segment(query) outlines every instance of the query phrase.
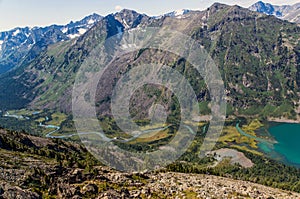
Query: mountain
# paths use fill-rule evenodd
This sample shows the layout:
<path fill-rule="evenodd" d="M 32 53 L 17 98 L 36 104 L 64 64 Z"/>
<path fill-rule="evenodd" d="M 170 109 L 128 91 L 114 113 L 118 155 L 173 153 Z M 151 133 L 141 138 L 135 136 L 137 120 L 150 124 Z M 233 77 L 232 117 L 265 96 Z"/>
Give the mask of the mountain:
<path fill-rule="evenodd" d="M 67 141 L 60 139 L 47 139 L 17 132 L 0 129 L 0 146 L 1 150 L 0 173 L 0 198 L 117 198 L 176 197 L 199 198 L 203 197 L 228 198 L 236 197 L 245 198 L 298 198 L 298 194 L 291 191 L 300 192 L 300 170 L 268 158 L 259 151 L 255 139 L 241 135 L 235 127 L 237 118 L 242 120 L 256 118 L 266 121 L 269 117 L 299 119 L 300 95 L 300 45 L 299 41 L 300 27 L 296 24 L 244 8 L 216 3 L 206 10 L 152 17 L 125 9 L 117 13 L 108 15 L 100 19 L 82 35 L 71 39 L 67 36 L 75 33 L 55 28 L 51 31 L 67 38 L 57 42 L 48 41 L 48 37 L 34 45 L 17 66 L 0 76 L 0 107 L 2 111 L 13 109 L 21 109 L 22 115 L 28 112 L 28 123 L 25 115 L 21 119 L 4 117 L 5 112 L 1 112 L 1 121 L 8 125 L 12 122 L 15 128 L 26 129 L 36 128 L 37 133 L 44 130 L 47 136 L 52 129 L 43 129 L 42 124 L 49 119 L 49 126 L 61 125 L 63 133 L 74 133 L 71 98 L 76 75 L 82 65 L 93 53 L 96 45 L 108 44 L 100 55 L 109 55 L 110 51 L 120 44 L 119 40 L 103 43 L 113 36 L 120 40 L 125 30 L 131 31 L 135 28 L 140 29 L 144 27 L 157 27 L 163 30 L 178 31 L 198 41 L 214 60 L 223 78 L 226 94 L 228 119 L 221 139 L 227 140 L 216 143 L 216 149 L 223 148 L 227 154 L 229 147 L 235 148 L 235 154 L 245 154 L 238 157 L 239 162 L 232 162 L 231 156 L 220 160 L 219 155 L 199 158 L 198 153 L 205 134 L 200 130 L 207 128 L 205 122 L 196 133 L 194 141 L 183 155 L 175 162 L 158 171 L 137 173 L 121 173 L 103 166 L 79 143 L 77 137 L 64 137 Z M 142 64 L 154 63 L 169 66 L 187 78 L 195 92 L 201 108 L 207 110 L 210 106 L 210 94 L 204 81 L 187 60 L 171 52 L 163 52 L 157 49 L 145 48 L 127 53 L 119 57 L 105 57 L 111 63 L 99 81 L 95 98 L 95 105 L 99 122 L 108 136 L 115 137 L 118 128 L 111 116 L 110 104 L 113 88 L 125 73 Z M 130 101 L 130 114 L 140 123 L 146 123 L 146 117 L 152 104 L 162 104 L 167 111 L 180 109 L 173 93 L 156 85 L 147 85 L 136 90 Z M 125 149 L 141 152 L 145 149 L 152 150 L 168 141 L 169 137 L 160 137 L 160 134 L 169 136 L 169 132 L 160 131 L 159 136 L 138 139 L 146 141 L 140 145 L 133 142 L 124 145 L 116 140 L 111 140 Z M 260 121 L 241 127 L 253 134 L 256 127 L 261 128 Z M 81 81 L 86 81 L 95 72 L 94 68 L 88 68 Z M 83 89 L 81 94 L 87 102 L 92 99 L 88 89 Z M 245 159 L 250 160 L 251 166 L 243 167 L 240 163 Z M 35 110 L 45 110 L 51 113 L 39 112 L 40 116 L 36 117 Z M 254 183 L 258 183 L 280 189 L 268 188 Z M 51 131 L 53 136 L 59 132 Z M 216 177 L 205 174 L 224 176 Z M 253 183 L 242 181 L 247 180 Z"/>
<path fill-rule="evenodd" d="M 31 53 L 33 59 L 41 51 L 49 45 L 62 41 L 66 41 L 78 37 L 83 34 L 89 29 L 98 21 L 103 17 L 96 14 L 92 14 L 79 21 L 75 22 L 71 22 L 66 25 L 53 25 L 46 27 L 37 27 L 31 28 L 27 27 L 23 28 L 16 28 L 9 31 L 0 32 L 0 74 L 5 72 L 9 70 L 20 63 L 24 57 L 29 53 Z"/>
<path fill-rule="evenodd" d="M 280 6 L 274 5 L 260 1 L 256 3 L 249 7 L 250 10 L 260 12 L 269 15 L 273 15 L 281 19 L 287 20 L 291 22 L 298 23 L 300 23 L 300 3 L 299 3 L 292 5 L 286 5 Z"/>
<path fill-rule="evenodd" d="M 94 13 L 94 14 L 87 16 L 86 17 L 79 21 L 74 22 L 72 21 L 68 24 L 60 27 L 60 30 L 70 39 L 72 39 L 78 37 L 82 35 L 95 24 L 103 17 L 99 15 Z"/>
<path fill-rule="evenodd" d="M 177 10 L 163 15 L 163 16 L 174 17 L 181 17 L 181 16 L 186 14 L 190 12 L 191 12 L 191 10 L 185 9 L 179 9 L 181 10 Z"/>
<path fill-rule="evenodd" d="M 118 26 L 117 29 L 122 32 L 126 29 L 130 29 L 135 28 L 141 24 L 142 23 L 149 20 L 150 17 L 149 17 L 144 14 L 140 14 L 133 10 L 123 9 L 123 10 L 114 14 L 108 15 L 107 18 L 109 24 L 112 23 L 120 23 L 119 26 L 116 24 Z M 114 33 L 110 34 L 109 33 L 108 37 L 114 35 Z"/>
<path fill-rule="evenodd" d="M 297 119 L 298 115 L 300 79 L 300 46 L 298 39 L 300 29 L 297 25 L 269 16 L 236 6 L 229 6 L 221 4 L 215 4 L 206 10 L 187 13 L 184 18 L 165 17 L 157 18 L 139 14 L 134 11 L 126 10 L 104 17 L 83 35 L 74 40 L 61 42 L 50 46 L 29 63 L 24 63 L 16 69 L 0 77 L 0 108 L 5 109 L 13 109 L 27 107 L 43 109 L 44 108 L 59 109 L 67 112 L 71 112 L 71 92 L 76 73 L 93 48 L 95 43 L 100 44 L 107 38 L 117 34 L 126 29 L 137 27 L 149 27 L 172 28 L 189 35 L 200 42 L 212 57 L 219 68 L 225 84 L 228 104 L 228 115 L 255 115 L 265 117 L 281 117 Z M 138 61 L 145 60 L 167 64 L 171 57 L 164 55 L 155 58 L 146 50 L 141 53 L 130 55 L 129 63 L 120 61 L 115 64 L 126 67 L 125 63 L 130 65 L 139 63 Z M 209 94 L 204 85 L 203 79 L 198 79 L 193 85 L 199 99 L 206 101 L 209 100 Z M 112 88 L 108 86 L 96 97 L 101 104 L 97 107 L 107 113 L 109 92 Z M 185 63 L 175 62 L 174 67 L 185 72 L 190 78 L 195 77 Z M 108 76 L 103 80 L 113 85 L 120 76 L 114 77 Z M 150 105 L 153 99 L 150 99 L 135 107 Z M 119 71 L 112 71 L 112 74 L 119 74 Z M 136 103 L 142 103 L 137 98 Z"/>

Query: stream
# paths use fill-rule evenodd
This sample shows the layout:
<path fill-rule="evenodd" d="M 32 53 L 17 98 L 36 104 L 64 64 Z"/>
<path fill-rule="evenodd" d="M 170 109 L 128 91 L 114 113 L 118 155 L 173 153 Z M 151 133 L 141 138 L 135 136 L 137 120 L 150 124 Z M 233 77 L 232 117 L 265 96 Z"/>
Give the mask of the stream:
<path fill-rule="evenodd" d="M 245 133 L 239 126 L 239 121 L 236 125 L 236 128 L 241 135 L 254 139 L 259 142 L 269 144 L 273 144 L 277 142 L 275 141 L 268 140 L 261 138 Z"/>
<path fill-rule="evenodd" d="M 135 135 L 128 139 L 118 138 L 108 138 L 104 133 L 96 132 L 84 132 L 71 134 L 65 135 L 52 135 L 60 130 L 60 126 L 43 124 L 41 121 L 38 125 L 40 127 L 51 129 L 49 128 L 55 129 L 45 135 L 45 137 L 50 138 L 60 139 L 69 138 L 74 136 L 83 135 L 96 134 L 100 136 L 103 140 L 109 142 L 114 140 L 118 140 L 120 142 L 124 143 L 129 142 L 137 138 L 142 135 L 149 133 L 156 132 L 164 130 L 168 128 L 173 125 L 168 125 L 168 126 L 149 129 L 142 131 L 137 131 L 137 133 Z M 18 119 L 25 119 L 29 120 L 31 118 L 20 115 L 15 115 L 9 114 L 8 112 L 3 116 L 8 117 L 12 117 Z M 183 125 L 191 134 L 196 135 L 196 134 L 191 127 L 187 125 Z M 49 119 L 46 115 L 44 123 L 45 122 L 49 121 Z M 32 114 L 37 114 L 40 112 L 35 112 Z M 206 125 L 203 130 L 204 132 L 206 128 Z"/>

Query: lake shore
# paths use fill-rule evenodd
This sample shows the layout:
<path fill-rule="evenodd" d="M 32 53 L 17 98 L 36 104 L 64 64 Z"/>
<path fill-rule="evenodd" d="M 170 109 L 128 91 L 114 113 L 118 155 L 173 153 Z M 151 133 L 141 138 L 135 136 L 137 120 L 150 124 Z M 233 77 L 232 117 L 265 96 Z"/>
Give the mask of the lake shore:
<path fill-rule="evenodd" d="M 299 120 L 295 120 L 284 118 L 268 118 L 268 121 L 271 122 L 286 123 L 300 123 L 300 121 Z"/>

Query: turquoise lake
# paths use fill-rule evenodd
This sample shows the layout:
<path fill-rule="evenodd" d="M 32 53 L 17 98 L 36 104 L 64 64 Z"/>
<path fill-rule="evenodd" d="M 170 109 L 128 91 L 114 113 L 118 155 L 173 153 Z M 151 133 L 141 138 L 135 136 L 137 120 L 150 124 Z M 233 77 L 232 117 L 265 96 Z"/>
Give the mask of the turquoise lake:
<path fill-rule="evenodd" d="M 285 123 L 281 124 L 278 124 L 270 127 L 268 130 L 270 134 L 277 142 L 278 143 L 273 144 L 261 142 L 258 145 L 260 149 L 272 158 L 290 165 L 300 167 L 300 124 L 290 124 Z"/>

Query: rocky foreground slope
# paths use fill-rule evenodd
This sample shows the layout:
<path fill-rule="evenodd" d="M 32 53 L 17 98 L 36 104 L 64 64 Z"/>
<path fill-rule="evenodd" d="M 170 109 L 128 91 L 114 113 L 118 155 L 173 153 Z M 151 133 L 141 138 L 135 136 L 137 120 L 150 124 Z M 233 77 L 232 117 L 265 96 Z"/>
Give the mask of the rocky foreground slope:
<path fill-rule="evenodd" d="M 300 194 L 267 187 L 261 185 L 243 181 L 239 181 L 210 175 L 172 173 L 158 173 L 132 174 L 115 172 L 104 167 L 98 167 L 96 171 L 100 172 L 96 176 L 86 172 L 82 169 L 70 169 L 69 172 L 59 177 L 56 182 L 52 183 L 47 191 L 43 194 L 15 186 L 10 183 L 4 182 L 0 183 L 0 190 L 1 198 L 39 198 L 43 197 L 64 198 L 114 198 L 266 198 L 270 199 L 275 198 L 286 198 L 288 199 L 299 198 Z"/>
<path fill-rule="evenodd" d="M 28 135 L 21 133 L 0 130 L 0 198 L 6 199 L 15 198 L 97 198 L 210 198 L 286 198 L 291 199 L 300 197 L 300 194 L 267 187 L 258 184 L 209 175 L 175 173 L 162 171 L 139 173 L 122 173 L 103 166 L 98 162 L 79 144 L 57 140 L 41 138 Z"/>

